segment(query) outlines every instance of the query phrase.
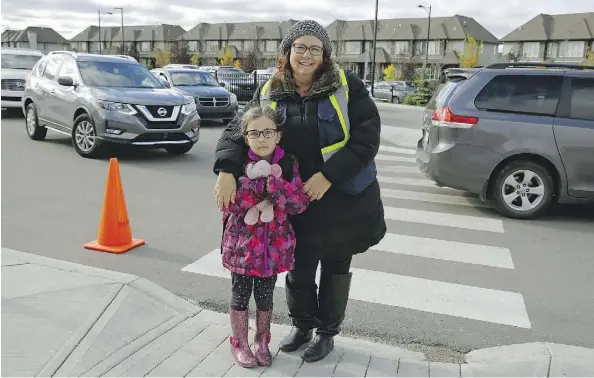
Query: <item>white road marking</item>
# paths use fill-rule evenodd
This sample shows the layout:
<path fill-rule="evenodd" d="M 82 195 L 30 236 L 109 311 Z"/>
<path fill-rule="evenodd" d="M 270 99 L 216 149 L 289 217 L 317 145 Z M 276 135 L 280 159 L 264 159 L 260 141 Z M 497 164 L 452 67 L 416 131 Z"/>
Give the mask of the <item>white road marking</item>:
<path fill-rule="evenodd" d="M 385 206 L 384 210 L 386 219 L 407 222 L 426 224 L 437 226 L 443 226 L 473 230 L 500 233 L 505 233 L 502 220 L 482 217 L 462 215 L 411 209 Z"/>
<path fill-rule="evenodd" d="M 484 202 L 476 198 L 454 195 L 429 193 L 398 190 L 386 188 L 381 188 L 382 197 L 393 198 L 426 202 L 447 204 L 477 207 L 491 208 L 492 206 L 490 203 Z"/>
<path fill-rule="evenodd" d="M 377 178 L 380 183 L 395 184 L 409 186 L 415 186 L 437 188 L 441 188 L 434 183 L 434 182 L 427 179 L 418 179 L 398 177 L 392 177 L 388 176 L 378 175 Z"/>
<path fill-rule="evenodd" d="M 390 306 L 405 308 L 421 311 L 525 328 L 532 328 L 530 323 L 522 294 L 517 293 L 443 282 L 376 271 L 357 268 L 351 268 L 353 279 L 349 295 L 351 299 Z M 230 272 L 222 266 L 220 251 L 217 249 L 183 268 L 182 271 L 223 278 L 230 280 Z M 276 287 L 285 287 L 285 274 L 280 274 L 277 280 Z"/>
<path fill-rule="evenodd" d="M 416 159 L 411 157 L 397 156 L 393 155 L 381 154 L 377 154 L 375 158 L 376 161 L 388 161 L 395 162 L 416 163 Z"/>
<path fill-rule="evenodd" d="M 397 254 L 450 261 L 463 263 L 481 265 L 509 269 L 515 269 L 511 255 L 510 250 L 506 248 L 468 243 L 412 236 L 391 233 L 387 233 L 382 241 L 371 249 Z"/>
<path fill-rule="evenodd" d="M 390 146 L 380 145 L 379 150 L 381 152 L 386 152 L 403 154 L 408 155 L 415 155 L 416 151 L 412 149 L 403 148 L 399 147 L 394 147 Z"/>

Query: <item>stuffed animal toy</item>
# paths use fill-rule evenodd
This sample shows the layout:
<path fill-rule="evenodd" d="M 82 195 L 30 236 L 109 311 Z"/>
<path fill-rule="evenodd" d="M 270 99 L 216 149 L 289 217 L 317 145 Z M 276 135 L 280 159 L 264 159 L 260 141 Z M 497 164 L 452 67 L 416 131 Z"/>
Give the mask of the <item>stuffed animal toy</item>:
<path fill-rule="evenodd" d="M 271 175 L 278 178 L 282 175 L 282 168 L 277 164 L 270 165 L 266 160 L 261 160 L 255 163 L 249 163 L 246 168 L 246 173 L 247 177 L 253 180 L 262 177 L 266 178 Z M 256 224 L 259 218 L 264 223 L 268 223 L 272 221 L 274 217 L 274 211 L 273 206 L 269 201 L 265 200 L 248 210 L 248 211 L 244 218 L 245 224 L 252 225 Z"/>

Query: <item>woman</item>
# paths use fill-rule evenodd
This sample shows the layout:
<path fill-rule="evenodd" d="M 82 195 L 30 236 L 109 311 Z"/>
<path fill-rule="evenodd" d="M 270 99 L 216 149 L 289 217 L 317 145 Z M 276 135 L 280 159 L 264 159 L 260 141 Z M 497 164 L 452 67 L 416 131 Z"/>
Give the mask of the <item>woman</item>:
<path fill-rule="evenodd" d="M 339 333 L 341 324 L 344 320 L 351 280 L 350 266 L 353 255 L 365 252 L 383 238 L 386 232 L 383 207 L 375 169 L 374 159 L 379 147 L 381 123 L 377 108 L 360 78 L 351 72 L 344 73 L 331 61 L 332 45 L 325 29 L 315 21 L 306 20 L 293 24 L 280 44 L 281 56 L 278 70 L 267 84 L 260 87 L 244 110 L 262 104 L 277 108 L 283 112 L 285 119 L 281 144 L 287 153 L 293 154 L 297 159 L 305 191 L 312 201 L 304 213 L 291 217 L 296 236 L 295 267 L 286 277 L 286 299 L 293 327 L 290 333 L 280 344 L 280 349 L 286 352 L 297 350 L 301 345 L 310 342 L 301 357 L 308 363 L 323 359 L 334 348 L 333 337 Z M 218 208 L 225 206 L 235 199 L 236 179 L 242 175 L 246 145 L 238 131 L 239 114 L 223 132 L 216 146 L 214 171 L 218 176 L 215 193 Z M 315 280 L 318 263 L 322 263 L 319 293 Z M 317 335 L 312 340 L 314 327 Z"/>

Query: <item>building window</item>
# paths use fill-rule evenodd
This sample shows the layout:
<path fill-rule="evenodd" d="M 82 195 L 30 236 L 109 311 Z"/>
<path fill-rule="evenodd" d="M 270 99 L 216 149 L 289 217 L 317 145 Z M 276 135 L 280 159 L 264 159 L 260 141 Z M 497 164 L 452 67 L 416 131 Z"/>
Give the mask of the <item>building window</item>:
<path fill-rule="evenodd" d="M 279 42 L 276 40 L 269 40 L 265 41 L 265 51 L 268 52 L 276 52 L 278 49 Z"/>
<path fill-rule="evenodd" d="M 584 53 L 585 43 L 584 41 L 573 41 L 569 42 L 565 41 L 560 44 L 559 48 L 559 52 L 558 56 L 566 58 L 580 58 L 584 57 Z"/>
<path fill-rule="evenodd" d="M 396 54 L 405 54 L 408 52 L 408 48 L 409 44 L 407 41 L 397 41 L 396 43 L 395 41 L 394 52 Z"/>
<path fill-rule="evenodd" d="M 193 52 L 198 52 L 199 50 L 199 46 L 198 41 L 190 41 L 188 42 L 189 48 L 189 50 Z"/>
<path fill-rule="evenodd" d="M 539 56 L 540 43 L 538 42 L 525 42 L 523 46 L 523 55 L 528 58 L 535 58 Z"/>
<path fill-rule="evenodd" d="M 361 42 L 357 41 L 347 41 L 345 44 L 345 53 L 348 54 L 360 54 L 361 52 Z"/>
<path fill-rule="evenodd" d="M 556 42 L 549 42 L 547 45 L 547 57 L 555 58 L 558 57 L 559 51 L 559 44 Z"/>
<path fill-rule="evenodd" d="M 448 51 L 464 52 L 464 41 L 448 41 Z"/>
<path fill-rule="evenodd" d="M 143 52 L 150 52 L 151 50 L 151 43 L 148 41 L 144 42 L 141 42 L 140 47 L 140 51 Z"/>
<path fill-rule="evenodd" d="M 429 55 L 440 55 L 440 41 L 429 41 Z"/>
<path fill-rule="evenodd" d="M 238 47 L 240 46 L 237 46 L 239 51 L 253 51 L 255 46 L 253 40 L 247 40 L 243 41 L 243 50 Z"/>
<path fill-rule="evenodd" d="M 394 54 L 394 42 L 388 41 L 379 41 L 378 40 L 377 45 L 378 48 L 382 48 L 387 52 L 391 54 Z"/>
<path fill-rule="evenodd" d="M 219 41 L 206 41 L 207 47 L 207 51 L 214 52 L 218 52 L 220 49 L 219 45 Z"/>

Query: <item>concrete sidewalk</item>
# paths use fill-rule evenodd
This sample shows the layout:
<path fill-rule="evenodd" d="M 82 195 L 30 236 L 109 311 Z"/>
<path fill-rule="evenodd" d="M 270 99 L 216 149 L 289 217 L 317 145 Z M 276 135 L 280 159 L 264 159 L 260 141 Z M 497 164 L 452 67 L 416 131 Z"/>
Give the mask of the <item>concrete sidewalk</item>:
<path fill-rule="evenodd" d="M 473 351 L 466 356 L 467 364 L 432 363 L 421 353 L 356 339 L 337 337 L 335 350 L 324 360 L 313 364 L 303 363 L 299 356 L 301 352 L 289 353 L 278 352 L 277 343 L 290 330 L 287 326 L 273 325 L 271 348 L 275 357 L 272 367 L 247 369 L 233 365 L 228 339 L 230 334 L 227 315 L 202 309 L 142 278 L 47 258 L 2 248 L 2 376 L 292 376 L 450 376 L 594 376 L 594 350 L 548 343 L 532 343 Z"/>

